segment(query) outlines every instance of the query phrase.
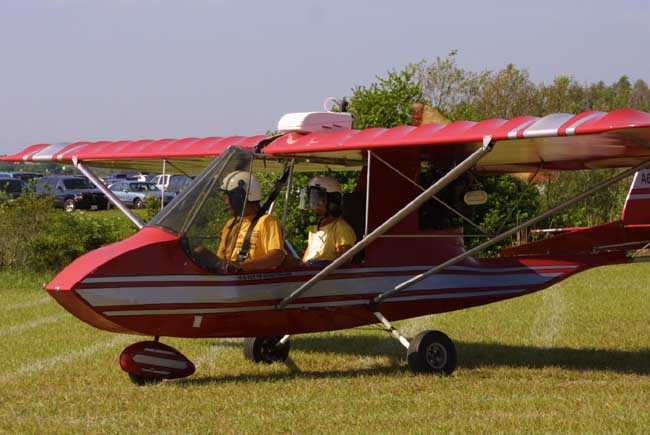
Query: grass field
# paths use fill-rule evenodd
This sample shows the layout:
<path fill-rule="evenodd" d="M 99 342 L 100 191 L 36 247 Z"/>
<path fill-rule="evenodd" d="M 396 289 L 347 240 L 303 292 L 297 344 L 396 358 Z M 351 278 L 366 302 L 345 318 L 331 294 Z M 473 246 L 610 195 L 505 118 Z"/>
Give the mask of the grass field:
<path fill-rule="evenodd" d="M 139 338 L 115 335 L 92 329 L 69 315 L 37 287 L 38 278 L 1 275 L 0 306 L 0 433 L 193 433 L 625 433 L 647 433 L 650 422 L 650 263 L 593 270 L 536 294 L 488 306 L 400 322 L 399 326 L 409 336 L 425 329 L 441 329 L 456 341 L 460 367 L 450 378 L 411 374 L 407 369 L 404 349 L 388 335 L 374 327 L 293 337 L 291 360 L 287 365 L 258 366 L 243 360 L 240 340 L 200 340 L 162 339 L 187 355 L 197 366 L 197 372 L 189 378 L 148 387 L 132 386 L 116 361 L 122 349 Z"/>

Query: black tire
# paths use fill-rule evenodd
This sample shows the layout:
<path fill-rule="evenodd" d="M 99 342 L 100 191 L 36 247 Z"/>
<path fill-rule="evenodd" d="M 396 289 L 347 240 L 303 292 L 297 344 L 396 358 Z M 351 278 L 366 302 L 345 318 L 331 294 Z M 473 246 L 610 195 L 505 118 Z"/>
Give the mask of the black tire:
<path fill-rule="evenodd" d="M 132 383 L 138 386 L 142 386 L 153 385 L 160 383 L 162 379 L 147 377 L 137 375 L 130 373 L 128 373 L 129 378 Z"/>
<path fill-rule="evenodd" d="M 407 352 L 407 359 L 409 367 L 414 373 L 432 373 L 446 375 L 450 375 L 455 369 L 457 365 L 457 356 L 455 347 L 451 339 L 446 335 L 439 331 L 424 331 L 411 340 L 409 348 Z"/>
<path fill-rule="evenodd" d="M 288 357 L 290 349 L 290 341 L 288 341 L 282 345 L 278 345 L 278 343 L 282 337 L 256 337 L 252 338 L 245 338 L 243 347 L 244 353 L 244 358 L 250 361 L 257 363 L 263 362 L 267 364 L 271 364 L 275 362 L 285 362 Z"/>
<path fill-rule="evenodd" d="M 134 208 L 138 209 L 142 209 L 144 206 L 144 204 L 142 200 L 138 198 L 136 198 L 133 203 L 134 204 Z"/>
<path fill-rule="evenodd" d="M 76 207 L 74 200 L 69 198 L 64 201 L 63 207 L 64 211 L 68 212 L 72 212 L 75 211 Z"/>

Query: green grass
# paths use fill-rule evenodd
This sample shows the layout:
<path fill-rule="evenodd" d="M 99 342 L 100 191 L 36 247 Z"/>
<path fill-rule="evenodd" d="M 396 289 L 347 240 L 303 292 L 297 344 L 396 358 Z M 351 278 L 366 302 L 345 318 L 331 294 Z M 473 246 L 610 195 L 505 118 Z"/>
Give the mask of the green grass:
<path fill-rule="evenodd" d="M 21 290 L 36 291 L 42 289 L 44 284 L 46 284 L 55 274 L 47 274 L 10 270 L 0 270 L 0 296 L 0 300 L 6 298 L 2 292 L 4 290 Z M 44 293 L 40 293 L 40 297 L 44 295 Z"/>
<path fill-rule="evenodd" d="M 474 309 L 404 321 L 397 324 L 409 336 L 425 329 L 441 329 L 456 341 L 460 367 L 450 378 L 412 374 L 407 369 L 404 349 L 388 335 L 374 327 L 294 337 L 289 365 L 255 365 L 243 360 L 240 340 L 206 340 L 162 339 L 187 355 L 198 367 L 193 377 L 142 388 L 131 385 L 116 361 L 122 349 L 139 338 L 111 334 L 92 329 L 65 312 L 32 285 L 16 286 L 0 278 L 0 351 L 3 357 L 0 363 L 0 433 L 199 433 L 646 433 L 650 423 L 650 289 L 648 285 L 649 264 L 600 268 L 577 276 L 540 293 Z M 39 281 L 32 276 L 25 283 Z"/>

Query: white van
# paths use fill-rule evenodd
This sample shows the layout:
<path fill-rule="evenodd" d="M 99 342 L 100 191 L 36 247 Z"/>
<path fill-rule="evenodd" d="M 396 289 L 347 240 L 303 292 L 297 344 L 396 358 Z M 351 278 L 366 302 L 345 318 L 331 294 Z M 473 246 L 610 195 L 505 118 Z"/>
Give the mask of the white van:
<path fill-rule="evenodd" d="M 151 181 L 161 190 L 167 192 L 171 192 L 175 194 L 179 193 L 181 191 L 188 185 L 192 182 L 192 178 L 184 175 L 176 175 L 166 174 L 164 175 L 158 175 L 154 177 Z"/>

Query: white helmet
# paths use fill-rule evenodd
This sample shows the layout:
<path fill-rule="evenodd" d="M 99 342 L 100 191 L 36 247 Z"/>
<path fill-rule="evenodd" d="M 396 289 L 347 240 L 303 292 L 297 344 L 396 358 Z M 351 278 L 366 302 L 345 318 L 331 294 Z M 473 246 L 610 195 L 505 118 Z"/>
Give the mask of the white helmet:
<path fill-rule="evenodd" d="M 308 186 L 311 187 L 319 187 L 323 189 L 328 193 L 341 193 L 342 191 L 339 182 L 333 178 L 329 176 L 316 176 L 309 181 Z"/>
<path fill-rule="evenodd" d="M 314 210 L 324 208 L 330 214 L 336 217 L 340 215 L 341 201 L 341 197 L 342 191 L 339 183 L 334 178 L 327 176 L 318 176 L 311 179 L 306 187 L 302 189 L 300 200 L 300 208 L 304 210 Z"/>
<path fill-rule="evenodd" d="M 221 185 L 221 189 L 230 192 L 238 188 L 242 188 L 247 191 L 247 200 L 253 202 L 262 200 L 262 195 L 261 186 L 256 176 L 247 171 L 240 171 L 242 170 L 229 173 L 223 180 Z"/>

